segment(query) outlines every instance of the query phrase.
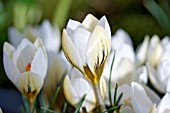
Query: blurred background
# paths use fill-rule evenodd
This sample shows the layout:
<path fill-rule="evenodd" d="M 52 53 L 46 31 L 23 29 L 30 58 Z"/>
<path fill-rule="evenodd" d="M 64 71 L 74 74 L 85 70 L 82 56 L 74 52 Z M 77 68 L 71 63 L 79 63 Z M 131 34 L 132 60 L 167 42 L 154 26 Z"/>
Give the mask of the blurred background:
<path fill-rule="evenodd" d="M 156 34 L 162 38 L 166 35 L 170 35 L 170 0 L 0 0 L 0 88 L 11 89 L 15 88 L 5 75 L 3 65 L 3 43 L 8 40 L 8 28 L 11 26 L 15 26 L 18 30 L 23 31 L 26 26 L 31 25 L 37 25 L 41 24 L 44 19 L 49 19 L 51 23 L 55 26 L 59 26 L 60 30 L 61 30 L 65 27 L 67 22 L 70 18 L 75 20 L 82 21 L 89 12 L 98 18 L 100 18 L 105 14 L 110 24 L 113 35 L 117 29 L 121 28 L 128 32 L 132 39 L 134 43 L 134 48 L 143 41 L 144 36 L 147 34 L 151 35 Z M 1 96 L 2 94 L 1 89 L 0 91 Z"/>

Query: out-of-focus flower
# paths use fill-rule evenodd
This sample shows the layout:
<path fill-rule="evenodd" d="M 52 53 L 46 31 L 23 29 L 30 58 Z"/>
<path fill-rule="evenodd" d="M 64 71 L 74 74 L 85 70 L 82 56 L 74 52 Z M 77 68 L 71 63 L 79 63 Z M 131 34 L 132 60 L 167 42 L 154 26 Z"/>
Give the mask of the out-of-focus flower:
<path fill-rule="evenodd" d="M 112 74 L 111 79 L 113 87 L 117 82 L 119 85 L 126 84 L 130 83 L 129 84 L 135 79 L 135 68 L 136 64 L 135 55 L 133 47 L 132 42 L 129 35 L 123 30 L 122 29 L 118 29 L 114 36 L 112 36 L 112 46 L 110 55 L 107 62 L 106 67 L 104 71 L 104 76 L 106 79 L 108 81 L 110 73 L 112 60 L 113 58 L 114 53 L 115 55 L 115 57 L 113 66 L 111 76 Z"/>
<path fill-rule="evenodd" d="M 78 103 L 79 103 L 81 98 L 82 98 L 84 94 L 88 94 L 87 95 L 84 102 L 83 103 L 82 107 L 81 108 L 81 112 L 83 107 L 88 112 L 89 112 L 95 109 L 96 105 L 96 100 L 95 95 L 93 89 L 91 85 L 81 73 L 75 68 L 74 67 L 70 74 L 70 76 L 67 75 L 64 80 L 63 86 L 64 90 L 64 93 L 67 100 L 72 106 L 76 107 Z M 101 76 L 100 83 L 100 90 L 103 98 L 105 97 L 106 91 L 106 86 L 105 79 L 102 77 Z"/>
<path fill-rule="evenodd" d="M 12 27 L 9 28 L 8 33 L 9 37 L 9 41 L 16 46 L 18 45 L 23 38 L 27 38 L 31 41 L 33 42 L 37 37 L 39 37 L 41 38 L 47 52 L 48 60 L 48 68 L 47 75 L 45 79 L 43 90 L 44 90 L 46 95 L 50 98 L 55 90 L 56 87 L 58 83 L 62 77 L 64 73 L 66 74 L 71 68 L 70 64 L 67 61 L 62 52 L 59 51 L 61 43 L 60 36 L 60 32 L 58 28 L 59 27 L 52 27 L 52 26 L 48 20 L 45 20 L 40 26 L 32 27 L 27 28 L 23 33 L 20 33 L 16 28 Z"/>
<path fill-rule="evenodd" d="M 36 37 L 40 37 L 42 40 L 47 51 L 51 51 L 57 53 L 60 48 L 60 32 L 58 28 L 59 27 L 52 27 L 52 26 L 48 20 L 45 20 L 42 24 L 41 26 L 33 27 L 29 27 L 22 33 L 18 32 L 18 30 L 14 27 L 10 27 L 8 31 L 9 41 L 15 46 L 16 46 L 20 43 L 23 38 L 27 38 L 31 41 L 34 42 L 36 38 Z"/>
<path fill-rule="evenodd" d="M 73 20 L 69 20 L 66 29 L 63 30 L 62 41 L 62 45 L 65 55 L 69 62 L 79 70 L 87 79 L 93 83 L 97 84 L 99 81 L 105 66 L 106 61 L 110 51 L 111 34 L 110 27 L 105 16 L 104 16 L 99 20 L 89 13 L 85 18 L 82 23 Z"/>
<path fill-rule="evenodd" d="M 37 38 L 34 43 L 32 43 L 26 39 L 23 39 L 20 44 L 16 48 L 7 42 L 4 43 L 3 52 L 3 59 L 5 71 L 8 77 L 13 83 L 20 91 L 23 94 L 28 98 L 30 102 L 34 102 L 34 100 L 38 94 L 43 85 L 47 70 L 47 55 L 44 47 L 42 41 L 38 38 Z"/>
<path fill-rule="evenodd" d="M 142 46 L 138 47 L 137 56 L 138 66 L 143 65 L 147 65 L 147 66 L 149 73 L 149 78 L 152 84 L 159 92 L 164 93 L 166 92 L 167 86 L 168 81 L 170 77 L 170 72 L 168 68 L 170 65 L 170 59 L 169 61 L 170 55 L 170 48 L 169 43 L 170 45 L 170 41 L 169 37 L 165 37 L 160 41 L 159 37 L 156 35 L 154 35 L 151 39 L 149 44 L 149 36 L 146 36 L 144 42 L 140 45 Z"/>
<path fill-rule="evenodd" d="M 131 88 L 128 84 L 127 86 L 126 84 L 119 87 L 118 90 L 117 94 L 120 95 L 123 91 L 123 95 L 121 99 L 119 104 L 123 104 L 120 109 L 120 111 L 124 111 L 128 113 L 153 113 L 154 109 L 155 106 L 159 104 L 160 100 L 159 96 L 149 88 L 146 86 L 143 87 L 139 84 L 135 82 L 132 82 L 131 84 Z"/>

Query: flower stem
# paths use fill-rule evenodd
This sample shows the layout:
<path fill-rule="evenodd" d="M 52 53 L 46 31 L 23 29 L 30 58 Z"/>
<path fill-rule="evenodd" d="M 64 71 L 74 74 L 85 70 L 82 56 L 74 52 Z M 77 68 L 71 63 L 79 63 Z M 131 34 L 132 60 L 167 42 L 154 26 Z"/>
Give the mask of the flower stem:
<path fill-rule="evenodd" d="M 102 112 L 106 111 L 106 108 L 104 103 L 102 97 L 100 90 L 100 87 L 98 86 L 100 86 L 98 82 L 98 84 L 92 83 L 93 89 L 94 89 L 94 93 L 96 98 L 96 106 L 97 110 L 100 110 L 97 112 Z"/>

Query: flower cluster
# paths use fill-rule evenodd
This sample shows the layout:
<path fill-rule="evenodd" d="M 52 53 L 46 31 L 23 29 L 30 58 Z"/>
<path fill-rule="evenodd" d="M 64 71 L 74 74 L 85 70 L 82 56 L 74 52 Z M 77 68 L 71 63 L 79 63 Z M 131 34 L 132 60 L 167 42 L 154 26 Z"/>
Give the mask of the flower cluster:
<path fill-rule="evenodd" d="M 167 36 L 161 40 L 157 35 L 153 35 L 151 39 L 147 34 L 142 42 L 135 51 L 130 35 L 122 29 L 117 30 L 115 34 L 111 37 L 111 30 L 108 22 L 105 16 L 98 20 L 97 18 L 90 14 L 89 13 L 81 23 L 70 19 L 66 27 L 63 31 L 60 40 L 60 32 L 57 27 L 53 27 L 48 20 L 44 21 L 41 26 L 28 27 L 23 33 L 17 31 L 14 27 L 10 27 L 8 33 L 10 43 L 5 42 L 3 48 L 3 61 L 6 74 L 11 81 L 18 89 L 22 94 L 26 96 L 30 103 L 33 104 L 42 87 L 45 95 L 49 98 L 53 95 L 58 83 L 63 81 L 63 92 L 62 94 L 70 105 L 76 108 L 81 112 L 107 112 L 106 108 L 115 107 L 119 107 L 114 112 L 123 113 L 170 113 L 170 73 L 169 69 L 170 65 L 170 38 Z M 79 108 L 79 104 L 84 95 L 86 95 L 85 99 Z M 116 82 L 119 86 L 117 90 L 116 86 Z M 162 98 L 160 94 L 165 94 Z M 116 104 L 114 100 L 118 100 Z M 160 93 L 157 94 L 155 90 Z M 60 47 L 62 44 L 62 50 Z"/>

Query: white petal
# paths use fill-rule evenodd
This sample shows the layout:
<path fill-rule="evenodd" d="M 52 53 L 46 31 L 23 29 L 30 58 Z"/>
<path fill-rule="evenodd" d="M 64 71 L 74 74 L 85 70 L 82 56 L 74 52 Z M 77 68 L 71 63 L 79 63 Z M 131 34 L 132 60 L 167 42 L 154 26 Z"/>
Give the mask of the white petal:
<path fill-rule="evenodd" d="M 41 78 L 45 78 L 47 70 L 47 59 L 46 59 L 42 49 L 40 47 L 35 54 L 35 55 L 31 63 L 31 70 L 30 71 L 35 73 L 41 76 L 43 77 Z"/>
<path fill-rule="evenodd" d="M 144 85 L 142 85 L 146 92 L 147 96 L 151 99 L 152 103 L 156 104 L 157 106 L 160 101 L 161 100 L 157 93 L 155 93 L 152 89 L 147 86 L 143 84 Z"/>
<path fill-rule="evenodd" d="M 7 42 L 4 42 L 3 48 L 3 52 L 5 52 L 7 56 L 9 56 L 11 59 L 12 57 L 13 52 L 15 49 L 12 45 Z"/>
<path fill-rule="evenodd" d="M 136 53 L 137 62 L 137 66 L 139 66 L 145 63 L 145 62 L 147 58 L 148 49 L 149 43 L 149 37 L 150 36 L 146 35 L 144 40 L 142 44 L 139 46 L 138 47 Z"/>
<path fill-rule="evenodd" d="M 37 93 L 38 94 L 43 85 L 43 78 L 35 73 L 31 72 L 24 72 L 17 76 L 16 81 L 15 83 L 14 83 L 19 90 L 24 94 L 25 93 L 33 93 L 35 90 Z"/>
<path fill-rule="evenodd" d="M 45 48 L 41 39 L 37 37 L 35 41 L 34 40 L 34 45 L 37 51 L 40 47 L 42 49 L 46 59 L 47 59 L 47 54 Z"/>
<path fill-rule="evenodd" d="M 158 112 L 156 113 L 169 113 L 170 111 L 170 94 L 168 93 L 166 93 L 164 97 L 162 99 L 159 105 L 157 110 Z"/>
<path fill-rule="evenodd" d="M 45 20 L 42 24 L 42 25 L 37 28 L 34 28 L 32 31 L 34 34 L 41 38 L 47 51 L 51 51 L 56 52 L 59 50 L 60 44 L 60 33 L 58 28 L 57 27 L 55 28 L 52 27 L 51 23 L 47 20 Z"/>
<path fill-rule="evenodd" d="M 113 83 L 115 83 L 115 82 L 119 84 L 119 85 L 126 84 L 124 83 L 128 84 L 132 82 L 135 78 L 135 72 L 134 74 L 135 70 L 135 66 L 133 62 L 132 62 L 128 59 L 122 58 L 121 63 L 120 61 L 116 68 L 112 71 L 112 78 L 111 78 Z"/>
<path fill-rule="evenodd" d="M 164 88 L 165 89 L 166 89 L 168 82 L 169 77 L 170 79 L 170 72 L 169 68 L 170 64 L 170 61 L 165 60 L 163 61 L 159 64 L 159 65 L 157 69 L 158 73 L 158 79 L 160 82 L 160 84 L 161 82 Z"/>
<path fill-rule="evenodd" d="M 70 38 L 70 36 L 69 38 L 65 29 L 63 30 L 62 41 L 62 45 L 64 53 L 67 59 L 72 65 L 76 67 L 82 71 L 83 71 L 83 65 L 85 64 L 83 64 L 81 59 L 74 45 L 73 44 L 73 43 Z"/>
<path fill-rule="evenodd" d="M 90 36 L 90 32 L 84 29 L 80 28 L 79 27 L 76 31 L 75 29 L 73 36 L 75 40 L 74 39 L 74 44 L 80 56 L 82 61 L 85 63 L 86 63 L 86 49 L 88 40 Z"/>
<path fill-rule="evenodd" d="M 109 24 L 105 16 L 104 16 L 98 21 L 97 25 L 99 25 L 103 27 L 106 31 L 109 37 L 108 36 L 110 42 L 111 40 L 111 32 Z"/>
<path fill-rule="evenodd" d="M 95 73 L 95 66 L 97 66 L 104 62 L 107 58 L 110 52 L 110 42 L 107 34 L 105 30 L 101 27 L 97 25 L 94 30 L 89 39 L 87 46 L 87 53 L 86 51 L 88 65 L 90 68 L 93 74 Z"/>
<path fill-rule="evenodd" d="M 3 49 L 4 49 L 3 55 L 3 59 L 4 67 L 6 74 L 10 80 L 14 83 L 16 80 L 16 78 L 20 73 L 16 66 L 13 62 L 10 57 L 11 54 L 10 53 L 11 50 L 11 53 L 14 48 L 11 48 L 13 47 L 9 44 L 5 42 L 4 45 Z"/>
<path fill-rule="evenodd" d="M 88 14 L 83 21 L 82 24 L 84 26 L 91 32 L 93 31 L 98 21 L 98 19 L 91 14 Z"/>
<path fill-rule="evenodd" d="M 170 50 L 170 37 L 169 36 L 165 36 L 161 41 L 161 43 L 163 46 L 165 50 Z"/>
<path fill-rule="evenodd" d="M 17 30 L 15 27 L 9 27 L 8 31 L 8 35 L 10 43 L 12 43 L 16 48 L 18 46 L 23 38 L 26 38 L 18 31 Z"/>
<path fill-rule="evenodd" d="M 17 67 L 21 73 L 26 71 L 26 68 L 29 63 L 31 63 L 32 60 L 34 56 L 36 50 L 34 46 L 31 42 L 26 39 L 23 39 L 20 44 L 19 46 L 18 44 L 16 51 L 13 52 L 12 59 L 14 63 Z"/>
<path fill-rule="evenodd" d="M 135 113 L 135 112 L 131 107 L 127 106 L 124 107 L 123 105 L 120 110 L 120 113 Z"/>
<path fill-rule="evenodd" d="M 131 101 L 133 108 L 134 109 L 136 113 L 148 113 L 151 107 L 152 107 L 152 103 L 150 99 L 148 97 L 145 91 L 142 86 L 137 83 L 133 82 L 132 81 L 131 87 L 132 85 L 132 90 L 133 94 L 132 92 L 132 97 Z"/>
<path fill-rule="evenodd" d="M 74 44 L 74 40 L 73 33 L 74 31 L 81 26 L 81 23 L 77 21 L 69 19 L 68 23 L 67 24 L 66 30 L 68 35 L 71 39 L 73 42 Z"/>
<path fill-rule="evenodd" d="M 148 53 L 148 62 L 154 67 L 156 67 L 159 63 L 163 53 L 163 47 L 160 42 L 160 40 L 158 36 L 155 35 L 151 38 L 150 45 Z"/>
<path fill-rule="evenodd" d="M 155 70 L 151 67 L 149 63 L 147 63 L 147 67 L 149 72 L 149 77 L 150 81 L 152 84 L 159 92 L 163 93 L 167 90 L 166 89 L 165 90 L 162 84 L 161 84 L 158 78 L 158 76 Z"/>
<path fill-rule="evenodd" d="M 170 93 L 170 77 L 168 80 L 167 88 L 167 92 Z"/>
<path fill-rule="evenodd" d="M 63 83 L 63 88 L 65 97 L 69 103 L 75 107 L 76 107 L 76 105 L 80 100 L 80 99 L 77 94 L 73 86 L 72 85 L 72 84 L 68 75 L 66 75 L 66 76 Z"/>
<path fill-rule="evenodd" d="M 118 29 L 115 34 L 115 35 L 112 36 L 112 49 L 115 50 L 119 50 L 120 46 L 121 48 L 123 44 L 125 44 L 133 46 L 132 41 L 128 33 L 126 32 L 122 29 Z"/>
<path fill-rule="evenodd" d="M 148 74 L 147 67 L 145 66 L 141 66 L 143 67 L 139 67 L 136 72 L 136 78 L 137 76 L 136 80 L 141 83 L 147 84 L 148 82 Z"/>

